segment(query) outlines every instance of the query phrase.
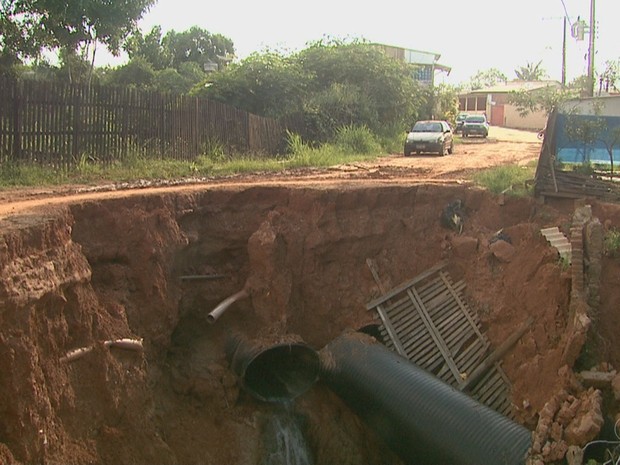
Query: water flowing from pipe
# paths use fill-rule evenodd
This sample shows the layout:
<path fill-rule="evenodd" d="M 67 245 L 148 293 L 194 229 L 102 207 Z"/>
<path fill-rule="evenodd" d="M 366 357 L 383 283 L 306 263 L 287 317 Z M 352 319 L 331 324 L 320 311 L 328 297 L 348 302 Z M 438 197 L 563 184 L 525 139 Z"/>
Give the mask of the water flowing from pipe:
<path fill-rule="evenodd" d="M 299 415 L 295 414 L 290 404 L 286 403 L 282 408 L 275 409 L 272 415 L 265 421 L 262 438 L 263 443 L 264 455 L 260 465 L 313 465 L 312 456 L 308 445 L 303 433 L 302 419 Z"/>

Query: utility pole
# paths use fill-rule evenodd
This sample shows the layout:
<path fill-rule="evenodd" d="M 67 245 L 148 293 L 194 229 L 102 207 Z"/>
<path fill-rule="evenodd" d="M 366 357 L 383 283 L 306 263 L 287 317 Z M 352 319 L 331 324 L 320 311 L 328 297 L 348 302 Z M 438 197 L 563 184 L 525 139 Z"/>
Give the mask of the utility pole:
<path fill-rule="evenodd" d="M 595 43 L 595 0 L 590 0 L 590 19 L 589 36 L 588 59 L 588 87 L 587 91 L 589 96 L 592 97 L 594 96 L 594 65 Z"/>
<path fill-rule="evenodd" d="M 561 19 L 563 20 L 563 28 L 562 51 L 561 74 L 561 81 L 563 87 L 566 83 L 566 64 L 567 42 L 567 25 L 570 20 L 565 14 Z M 542 19 L 543 21 L 547 20 L 551 20 L 560 19 L 560 17 L 543 17 Z"/>
<path fill-rule="evenodd" d="M 562 55 L 562 60 L 561 79 L 561 83 L 563 88 L 566 84 L 566 54 L 567 46 L 566 48 L 567 30 L 567 20 L 568 22 L 566 15 L 563 18 L 563 32 Z"/>

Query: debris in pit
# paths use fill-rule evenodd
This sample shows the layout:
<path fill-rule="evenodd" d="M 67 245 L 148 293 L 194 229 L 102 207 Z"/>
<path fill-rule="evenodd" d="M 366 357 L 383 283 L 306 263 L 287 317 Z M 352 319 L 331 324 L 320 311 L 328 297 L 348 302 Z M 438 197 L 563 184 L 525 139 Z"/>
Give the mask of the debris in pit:
<path fill-rule="evenodd" d="M 463 292 L 466 286 L 464 281 L 454 282 L 445 269 L 447 262 L 441 262 L 367 304 L 367 309 L 377 311 L 382 323 L 379 329 L 385 345 L 448 384 L 460 390 L 467 390 L 471 397 L 499 412 L 509 417 L 513 416 L 510 398 L 510 384 L 498 360 L 492 360 L 493 352 L 489 355 L 490 344 L 485 335 L 480 332 L 478 315 L 467 305 Z"/>
<path fill-rule="evenodd" d="M 504 240 L 499 239 L 489 244 L 489 249 L 493 256 L 499 260 L 500 262 L 507 263 L 511 262 L 516 252 L 516 250 L 512 244 Z"/>
<path fill-rule="evenodd" d="M 143 339 L 135 339 L 123 338 L 121 339 L 103 341 L 103 347 L 112 348 L 112 347 L 135 351 L 143 351 Z M 71 350 L 72 351 L 67 352 L 65 356 L 60 358 L 60 362 L 71 362 L 81 358 L 95 349 L 96 345 L 92 345 Z"/>
<path fill-rule="evenodd" d="M 510 244 L 512 244 L 512 240 L 510 236 L 506 233 L 505 233 L 503 229 L 501 229 L 495 233 L 489 240 L 489 244 L 491 244 L 497 241 L 501 240 L 506 242 Z"/>
<path fill-rule="evenodd" d="M 572 251 L 571 244 L 567 237 L 561 232 L 560 232 L 558 227 L 542 228 L 541 233 L 546 239 L 558 252 L 561 258 L 570 264 L 572 259 Z"/>
<path fill-rule="evenodd" d="M 460 199 L 457 199 L 447 205 L 443 210 L 441 216 L 441 224 L 445 227 L 451 229 L 455 231 L 459 234 L 461 234 L 463 229 L 464 224 L 465 210 L 463 203 Z"/>
<path fill-rule="evenodd" d="M 569 456 L 574 463 L 578 463 L 574 448 L 585 450 L 588 446 L 600 434 L 604 421 L 602 406 L 603 401 L 601 391 L 590 387 L 587 391 L 572 394 L 566 390 L 561 390 L 547 402 L 539 414 L 538 422 L 532 437 L 532 447 L 528 458 L 527 465 L 534 465 L 557 462 Z"/>

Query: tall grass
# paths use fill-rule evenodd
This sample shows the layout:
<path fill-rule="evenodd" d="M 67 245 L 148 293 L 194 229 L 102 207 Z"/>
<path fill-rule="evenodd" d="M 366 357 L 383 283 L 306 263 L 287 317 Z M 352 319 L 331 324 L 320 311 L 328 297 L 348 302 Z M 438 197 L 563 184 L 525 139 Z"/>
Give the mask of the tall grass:
<path fill-rule="evenodd" d="M 535 166 L 529 164 L 525 166 L 506 165 L 490 168 L 474 174 L 473 179 L 475 183 L 495 194 L 499 194 L 504 192 L 513 195 L 531 195 L 531 189 L 527 186 L 526 181 L 533 180 L 535 173 Z"/>
<path fill-rule="evenodd" d="M 292 168 L 325 167 L 365 160 L 374 159 L 383 153 L 382 147 L 368 128 L 347 126 L 338 130 L 333 141 L 318 147 L 312 147 L 303 141 L 299 135 L 292 133 L 287 134 L 287 153 L 281 156 L 271 157 L 231 154 L 224 153 L 223 146 L 216 141 L 211 141 L 203 147 L 203 154 L 192 161 L 183 161 L 171 159 L 150 158 L 142 154 L 132 153 L 113 163 L 105 165 L 85 155 L 79 158 L 71 168 L 64 170 L 27 164 L 0 164 L 0 189 L 18 186 L 39 186 L 65 184 L 90 184 L 114 182 L 128 182 L 134 180 L 157 180 L 223 176 L 232 174 L 254 172 L 274 172 Z"/>

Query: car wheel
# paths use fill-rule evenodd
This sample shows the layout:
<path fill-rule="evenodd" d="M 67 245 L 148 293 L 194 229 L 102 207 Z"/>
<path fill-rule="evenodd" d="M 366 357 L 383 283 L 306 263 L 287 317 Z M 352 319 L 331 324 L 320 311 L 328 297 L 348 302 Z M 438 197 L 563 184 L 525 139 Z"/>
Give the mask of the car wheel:
<path fill-rule="evenodd" d="M 447 148 L 445 144 L 443 144 L 440 149 L 439 154 L 441 156 L 445 156 L 447 152 Z"/>
<path fill-rule="evenodd" d="M 448 149 L 448 154 L 453 154 L 453 143 L 451 143 Z"/>

